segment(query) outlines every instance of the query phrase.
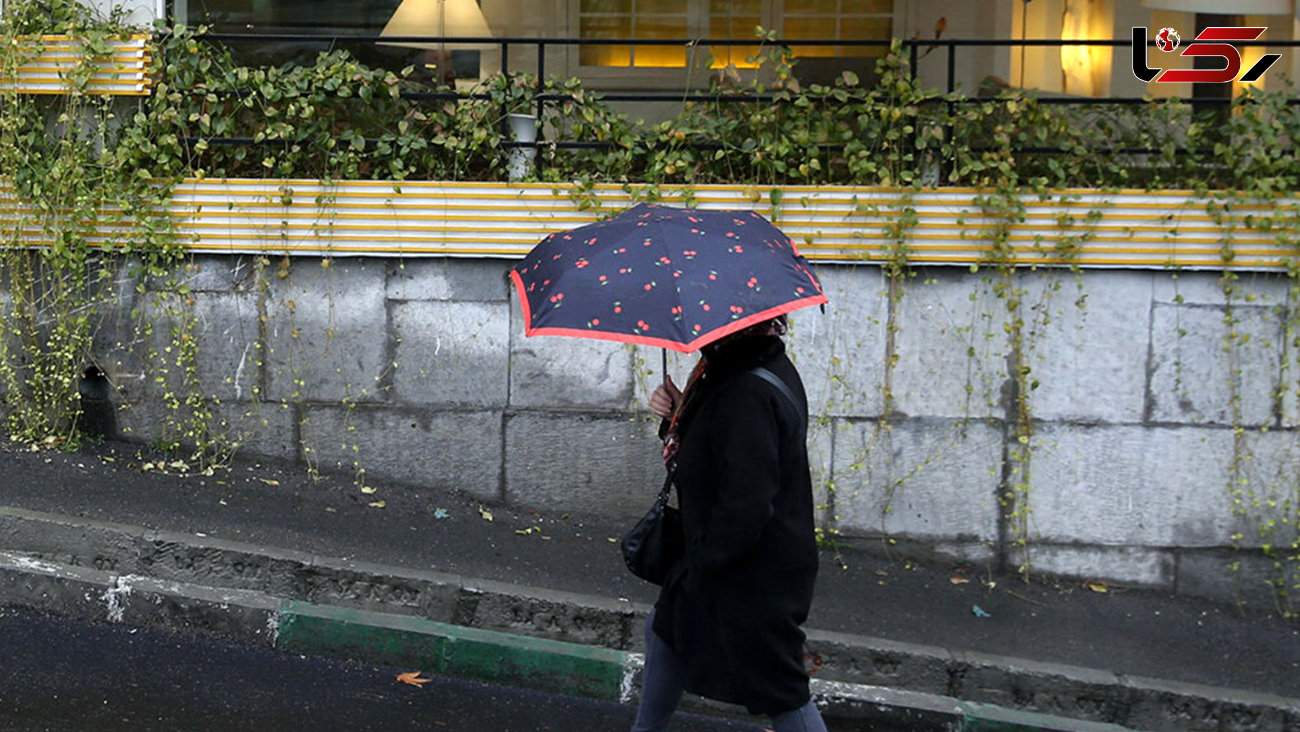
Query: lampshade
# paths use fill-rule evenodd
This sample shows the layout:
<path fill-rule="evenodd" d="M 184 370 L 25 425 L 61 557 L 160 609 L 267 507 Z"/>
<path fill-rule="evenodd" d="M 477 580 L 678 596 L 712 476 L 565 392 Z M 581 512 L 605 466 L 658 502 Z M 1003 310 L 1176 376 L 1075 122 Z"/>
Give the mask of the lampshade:
<path fill-rule="evenodd" d="M 1202 13 L 1248 15 L 1290 15 L 1293 11 L 1293 0 L 1234 0 L 1230 4 L 1221 0 L 1143 0 L 1142 5 L 1147 8 L 1191 13 Z"/>
<path fill-rule="evenodd" d="M 490 37 L 492 33 L 480 8 L 475 0 L 403 0 L 381 32 L 381 37 L 407 37 L 418 36 L 441 37 Z M 390 43 L 381 41 L 380 44 L 441 51 L 449 46 L 455 49 L 489 48 L 491 44 L 450 42 L 445 43 L 431 42 L 402 42 Z"/>

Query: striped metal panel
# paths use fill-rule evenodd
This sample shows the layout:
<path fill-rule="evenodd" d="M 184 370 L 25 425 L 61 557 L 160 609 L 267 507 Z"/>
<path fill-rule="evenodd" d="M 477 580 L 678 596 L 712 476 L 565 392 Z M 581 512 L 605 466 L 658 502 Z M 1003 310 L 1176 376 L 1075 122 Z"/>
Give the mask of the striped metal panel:
<path fill-rule="evenodd" d="M 345 256 L 438 256 L 521 257 L 545 235 L 594 221 L 632 203 L 632 196 L 617 185 L 596 189 L 601 211 L 583 210 L 570 198 L 567 186 L 524 184 L 347 181 L 327 186 L 313 180 L 208 180 L 188 180 L 175 190 L 173 216 L 188 248 L 196 252 L 255 253 Z M 1022 198 L 1023 216 L 1008 229 L 1006 240 L 1012 258 L 1020 266 L 1057 266 L 1073 262 L 1083 267 L 1280 270 L 1297 252 L 1279 243 L 1275 233 L 1246 227 L 1246 215 L 1264 216 L 1274 210 L 1260 203 L 1236 202 L 1231 262 L 1223 257 L 1224 231 L 1206 210 L 1207 201 L 1185 191 L 1164 192 L 1073 190 Z M 909 262 L 930 265 L 971 265 L 990 261 L 992 222 L 977 205 L 984 192 L 973 189 L 930 189 L 907 196 L 897 190 L 837 187 L 786 187 L 776 212 L 768 200 L 770 189 L 744 186 L 700 186 L 694 190 L 695 204 L 703 208 L 752 209 L 775 220 L 812 261 L 882 263 L 893 244 L 888 229 L 908 204 L 916 210 L 917 223 L 905 233 Z M 1300 199 L 1288 199 L 1279 205 L 1295 226 L 1300 220 Z M 0 215 L 13 221 L 12 199 L 0 199 Z M 1057 247 L 1078 245 L 1074 260 L 1062 256 Z M 126 231 L 104 231 L 105 240 L 129 236 Z M 682 197 L 669 195 L 665 203 L 682 205 Z M 39 232 L 32 230 L 28 241 L 39 242 Z"/>
<path fill-rule="evenodd" d="M 23 93 L 61 95 L 70 92 L 68 77 L 82 61 L 83 55 L 80 42 L 66 36 L 43 36 L 38 40 L 44 46 L 40 55 L 19 69 L 16 81 L 11 79 L 0 80 L 0 86 Z M 151 60 L 151 49 L 148 35 L 136 35 L 110 42 L 112 55 L 93 76 L 86 90 L 89 94 L 141 96 L 149 94 L 152 87 L 152 80 L 148 72 Z"/>

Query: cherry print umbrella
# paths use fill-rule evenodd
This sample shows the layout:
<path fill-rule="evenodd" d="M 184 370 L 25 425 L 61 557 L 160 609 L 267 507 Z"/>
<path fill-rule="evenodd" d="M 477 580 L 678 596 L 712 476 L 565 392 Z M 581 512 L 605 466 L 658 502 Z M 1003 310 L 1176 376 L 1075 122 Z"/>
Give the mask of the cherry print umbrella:
<path fill-rule="evenodd" d="M 731 333 L 800 308 L 828 302 L 817 279 L 790 239 L 763 217 L 750 211 L 700 210 L 641 204 L 609 219 L 545 237 L 510 274 L 523 307 L 526 335 L 562 335 L 644 344 L 688 353 Z"/>

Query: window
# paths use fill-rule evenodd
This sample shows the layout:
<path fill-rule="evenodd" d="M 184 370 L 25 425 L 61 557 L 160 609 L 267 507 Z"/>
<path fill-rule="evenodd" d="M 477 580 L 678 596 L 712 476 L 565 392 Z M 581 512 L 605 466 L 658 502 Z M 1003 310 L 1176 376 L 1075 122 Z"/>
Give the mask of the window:
<path fill-rule="evenodd" d="M 774 30 L 783 38 L 791 40 L 888 40 L 893 30 L 893 0 L 577 0 L 579 37 L 586 39 L 662 39 L 709 38 L 743 40 L 754 39 L 756 26 Z M 680 67 L 688 65 L 687 49 L 677 46 L 583 45 L 579 60 L 582 66 L 613 67 Z M 885 55 L 885 47 L 824 46 L 792 46 L 798 57 L 873 58 Z M 759 46 L 711 46 L 712 66 L 752 66 L 745 60 L 754 55 Z"/>

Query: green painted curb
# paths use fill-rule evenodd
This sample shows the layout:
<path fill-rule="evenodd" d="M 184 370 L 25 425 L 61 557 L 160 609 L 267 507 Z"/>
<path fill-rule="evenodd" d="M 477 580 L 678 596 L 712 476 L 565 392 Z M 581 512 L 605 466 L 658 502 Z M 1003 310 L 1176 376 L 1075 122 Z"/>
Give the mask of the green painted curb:
<path fill-rule="evenodd" d="M 633 653 L 453 625 L 414 617 L 317 605 L 295 601 L 282 602 L 276 648 L 313 655 L 337 655 L 437 674 L 616 701 L 626 699 L 636 662 Z"/>
<path fill-rule="evenodd" d="M 1134 732 L 1126 728 L 1112 724 L 1066 718 L 1051 715 L 971 702 L 960 702 L 961 718 L 960 732 Z"/>

